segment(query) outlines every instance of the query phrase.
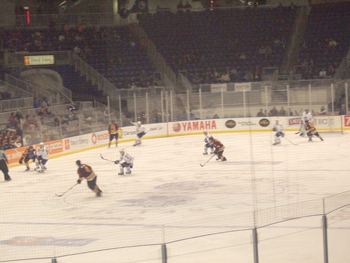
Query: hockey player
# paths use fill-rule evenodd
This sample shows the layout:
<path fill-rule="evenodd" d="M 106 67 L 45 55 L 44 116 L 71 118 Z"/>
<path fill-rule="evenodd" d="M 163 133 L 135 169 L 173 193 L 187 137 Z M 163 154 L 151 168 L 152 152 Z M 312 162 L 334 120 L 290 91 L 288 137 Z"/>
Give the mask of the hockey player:
<path fill-rule="evenodd" d="M 77 174 L 78 172 L 79 178 L 77 181 L 78 184 L 80 184 L 83 179 L 86 179 L 87 181 L 88 186 L 92 191 L 96 193 L 96 196 L 100 197 L 102 193 L 102 192 L 96 183 L 97 179 L 97 176 L 89 165 L 84 164 L 83 165 L 79 159 L 78 161 L 77 159 L 76 164 L 78 167 Z"/>
<path fill-rule="evenodd" d="M 49 154 L 48 150 L 44 144 L 45 143 L 41 142 L 36 152 L 37 156 L 36 161 L 35 159 L 36 167 L 34 170 L 39 172 L 43 172 L 47 169 L 45 166 L 49 158 Z"/>
<path fill-rule="evenodd" d="M 34 163 L 36 159 L 36 153 L 34 148 L 32 147 L 34 146 L 29 146 L 23 153 L 21 159 L 20 157 L 19 163 L 22 164 L 24 160 L 24 162 L 26 167 L 26 170 L 24 171 L 29 171 L 30 169 L 29 164 L 29 160 L 32 160 Z"/>
<path fill-rule="evenodd" d="M 300 130 L 299 133 L 300 131 L 300 136 L 304 136 L 307 132 L 305 128 L 306 128 L 306 122 L 305 124 L 306 119 L 309 123 L 313 123 L 313 117 L 311 113 L 308 108 L 306 108 L 302 115 L 301 122 Z"/>
<path fill-rule="evenodd" d="M 0 170 L 3 172 L 5 181 L 10 181 L 11 179 L 11 178 L 8 173 L 9 171 L 7 164 L 9 164 L 7 155 L 6 154 L 4 150 L 3 151 L 1 146 L 0 148 Z"/>
<path fill-rule="evenodd" d="M 275 143 L 272 144 L 275 145 L 282 143 L 281 142 L 280 137 L 284 137 L 284 127 L 280 124 L 278 120 L 276 120 L 275 125 L 273 127 L 273 131 L 277 132 L 276 133 L 274 137 L 275 139 Z"/>
<path fill-rule="evenodd" d="M 111 143 L 115 137 L 116 141 L 116 148 L 118 145 L 118 131 L 119 127 L 117 123 L 114 121 L 113 120 L 111 124 L 109 124 L 108 129 L 109 135 L 110 135 L 108 148 L 110 147 Z"/>
<path fill-rule="evenodd" d="M 208 153 L 208 148 L 211 148 L 211 154 L 215 153 L 214 152 L 213 146 L 212 145 L 209 141 L 210 138 L 214 138 L 213 137 L 206 129 L 204 132 L 205 139 L 204 140 L 205 144 L 206 143 L 204 147 L 204 151 L 203 155 L 207 155 Z"/>
<path fill-rule="evenodd" d="M 119 160 L 115 161 L 115 164 L 119 164 L 120 166 L 120 173 L 117 174 L 120 175 L 124 175 L 124 168 L 126 168 L 126 174 L 130 174 L 131 172 L 131 168 L 133 168 L 133 164 L 134 158 L 124 151 L 124 149 L 121 149 L 120 152 L 121 155 Z"/>
<path fill-rule="evenodd" d="M 313 135 L 318 137 L 321 141 L 324 141 L 322 137 L 321 137 L 312 123 L 311 123 L 307 120 L 305 120 L 305 124 L 307 132 L 307 135 L 309 139 L 308 141 L 312 142 L 312 137 Z"/>
<path fill-rule="evenodd" d="M 136 123 L 136 133 L 137 139 L 135 140 L 135 144 L 132 146 L 136 146 L 141 144 L 141 139 L 146 133 L 145 127 L 142 125 L 140 121 Z"/>
<path fill-rule="evenodd" d="M 216 154 L 218 158 L 216 160 L 226 161 L 227 160 L 223 155 L 223 154 L 225 147 L 219 140 L 215 139 L 212 136 L 210 139 L 209 137 L 209 141 L 212 145 L 214 149 L 215 148 L 214 154 Z"/>

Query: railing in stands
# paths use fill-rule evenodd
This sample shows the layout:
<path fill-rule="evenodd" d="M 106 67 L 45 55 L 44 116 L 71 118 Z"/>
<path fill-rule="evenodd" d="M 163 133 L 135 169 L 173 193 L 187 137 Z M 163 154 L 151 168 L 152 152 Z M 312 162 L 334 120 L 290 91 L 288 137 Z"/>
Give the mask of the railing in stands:
<path fill-rule="evenodd" d="M 75 70 L 80 72 L 81 76 L 85 77 L 87 81 L 91 81 L 92 85 L 97 85 L 98 89 L 98 90 L 102 90 L 105 95 L 109 95 L 111 99 L 111 103 L 113 104 L 117 103 L 119 94 L 118 90 L 112 83 L 96 70 L 86 62 L 77 55 L 73 53 L 72 58 L 72 62 L 75 68 Z"/>
<path fill-rule="evenodd" d="M 7 82 L 0 80 L 0 85 L 2 88 L 3 92 L 6 92 L 10 94 L 13 99 L 9 99 L 1 100 L 0 103 L 0 111 L 10 111 L 16 109 L 20 107 L 24 108 L 28 108 L 33 106 L 33 94 L 25 90 L 19 88 Z"/>
<path fill-rule="evenodd" d="M 20 79 L 8 74 L 5 74 L 5 80 L 12 85 L 33 94 L 33 96 L 37 98 L 38 100 L 42 100 L 44 97 L 48 98 L 50 102 L 54 105 L 60 103 L 59 99 L 59 95 L 58 92 L 52 92 L 49 90 L 44 89 L 37 86 L 27 81 Z"/>

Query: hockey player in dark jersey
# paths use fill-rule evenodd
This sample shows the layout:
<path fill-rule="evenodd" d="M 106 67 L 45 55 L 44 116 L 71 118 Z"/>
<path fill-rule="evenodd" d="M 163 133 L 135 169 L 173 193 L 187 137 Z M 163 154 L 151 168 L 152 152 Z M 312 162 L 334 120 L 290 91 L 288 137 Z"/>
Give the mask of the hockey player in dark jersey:
<path fill-rule="evenodd" d="M 307 131 L 307 135 L 309 139 L 308 141 L 312 141 L 312 137 L 313 135 L 317 137 L 322 141 L 324 141 L 322 137 L 321 137 L 312 123 L 311 123 L 307 120 L 305 120 L 305 127 Z"/>
<path fill-rule="evenodd" d="M 20 164 L 24 163 L 22 162 L 24 161 L 26 168 L 25 172 L 26 171 L 29 171 L 30 169 L 28 161 L 31 160 L 34 162 L 35 162 L 36 156 L 37 158 L 35 150 L 33 146 L 28 146 L 30 147 L 26 149 L 22 155 L 22 156 L 19 161 Z"/>
<path fill-rule="evenodd" d="M 109 124 L 108 128 L 108 132 L 110 136 L 109 140 L 109 144 L 108 147 L 110 147 L 111 143 L 115 137 L 116 141 L 116 148 L 118 145 L 118 131 L 119 127 L 117 123 L 113 121 L 111 124 Z"/>
<path fill-rule="evenodd" d="M 212 145 L 214 149 L 215 149 L 214 154 L 216 154 L 218 158 L 216 160 L 226 161 L 227 160 L 223 155 L 223 154 L 225 147 L 220 141 L 211 137 L 210 139 L 209 137 L 209 141 Z"/>
<path fill-rule="evenodd" d="M 77 174 L 78 172 L 79 178 L 77 181 L 78 184 L 80 184 L 83 179 L 86 179 L 87 181 L 88 186 L 92 191 L 96 193 L 96 196 L 101 196 L 102 192 L 96 183 L 97 179 L 97 177 L 96 175 L 90 166 L 85 164 L 82 164 L 80 160 L 77 160 L 76 163 L 78 167 Z"/>

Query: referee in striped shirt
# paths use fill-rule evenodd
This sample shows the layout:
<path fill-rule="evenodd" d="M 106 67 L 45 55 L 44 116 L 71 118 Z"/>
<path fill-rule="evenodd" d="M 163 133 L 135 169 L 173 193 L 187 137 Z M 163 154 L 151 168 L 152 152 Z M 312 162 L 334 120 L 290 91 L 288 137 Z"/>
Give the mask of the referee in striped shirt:
<path fill-rule="evenodd" d="M 11 178 L 8 173 L 9 171 L 7 164 L 8 164 L 8 158 L 4 150 L 3 151 L 1 147 L 0 152 L 0 169 L 3 173 L 4 175 L 5 181 L 10 181 L 11 179 Z"/>

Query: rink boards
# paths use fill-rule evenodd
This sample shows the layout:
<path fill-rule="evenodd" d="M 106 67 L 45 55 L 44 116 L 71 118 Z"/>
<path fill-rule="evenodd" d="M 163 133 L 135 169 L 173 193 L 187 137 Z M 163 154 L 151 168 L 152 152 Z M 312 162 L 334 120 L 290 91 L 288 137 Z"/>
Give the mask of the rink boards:
<path fill-rule="evenodd" d="M 206 130 L 213 134 L 218 133 L 243 132 L 270 132 L 277 119 L 284 127 L 286 131 L 299 131 L 301 116 L 292 116 L 290 117 L 262 117 L 240 118 L 230 118 L 220 119 L 202 120 L 184 121 L 163 123 L 145 124 L 146 134 L 142 139 L 148 139 L 175 136 L 181 136 L 201 133 Z M 75 153 L 101 147 L 106 147 L 109 142 L 109 135 L 107 129 L 105 130 L 53 141 L 45 142 L 50 154 L 50 158 L 54 158 L 69 154 Z M 330 115 L 314 116 L 314 122 L 315 126 L 319 132 L 330 132 L 343 133 L 350 128 L 350 116 Z M 135 126 L 122 127 L 118 130 L 119 136 L 119 143 L 130 142 L 135 140 L 136 136 Z M 22 154 L 28 146 L 9 150 L 6 151 L 11 166 L 17 166 Z M 35 148 L 39 145 L 34 145 Z"/>

